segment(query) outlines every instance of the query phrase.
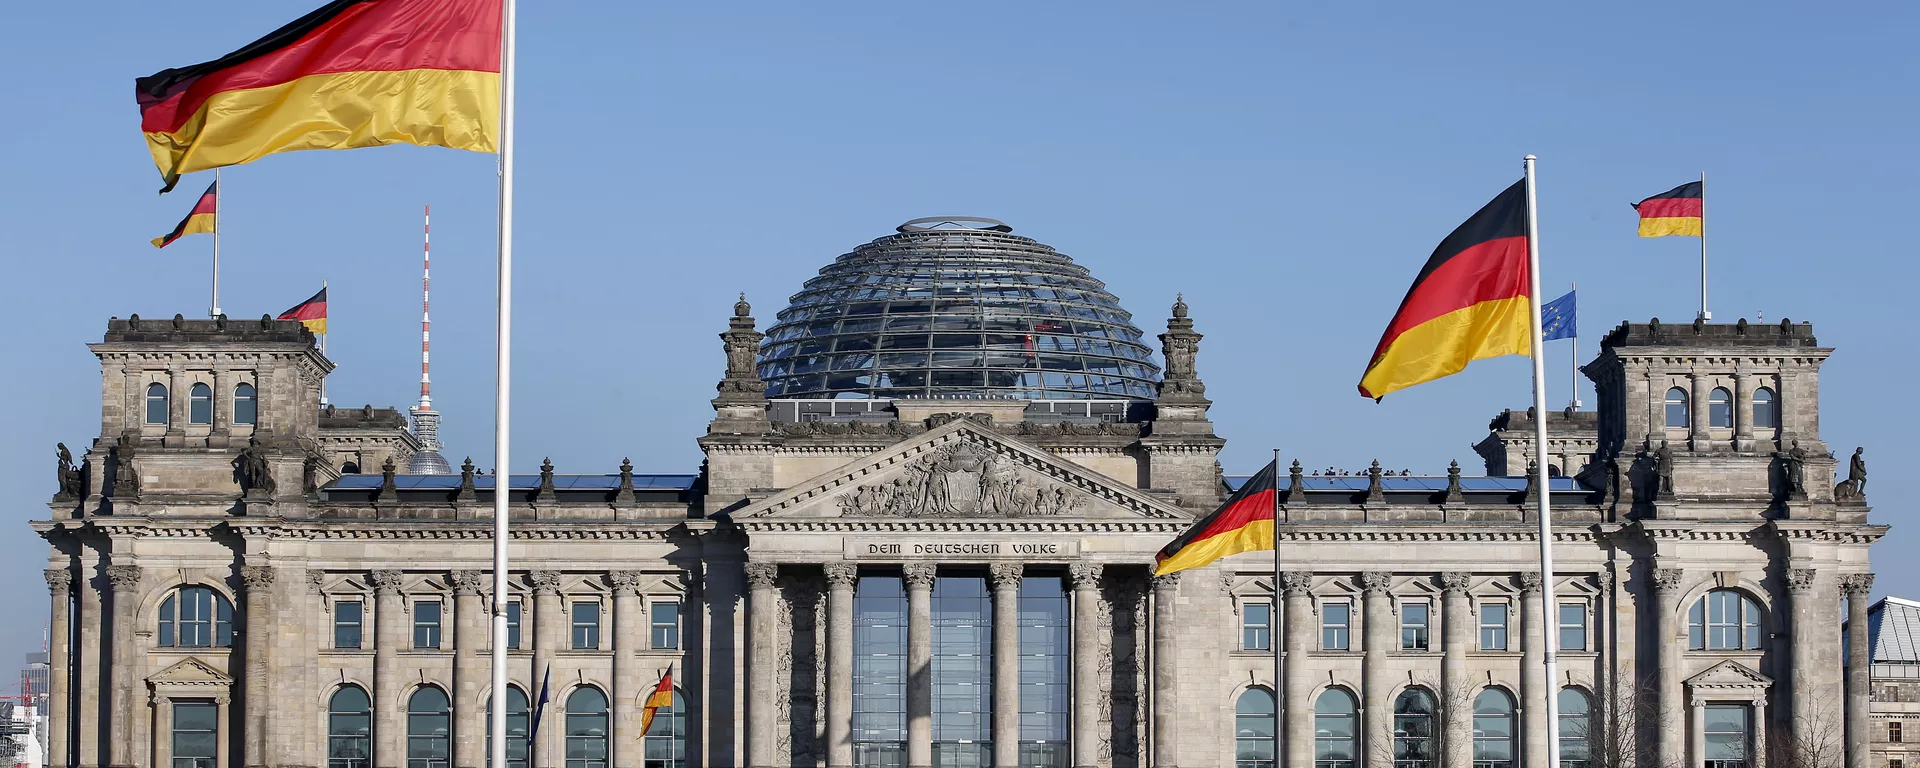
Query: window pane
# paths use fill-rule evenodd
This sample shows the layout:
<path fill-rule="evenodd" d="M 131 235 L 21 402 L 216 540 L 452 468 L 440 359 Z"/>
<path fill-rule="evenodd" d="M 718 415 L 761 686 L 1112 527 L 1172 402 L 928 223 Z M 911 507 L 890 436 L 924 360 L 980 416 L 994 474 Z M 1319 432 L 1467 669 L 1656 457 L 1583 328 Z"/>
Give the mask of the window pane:
<path fill-rule="evenodd" d="M 652 647 L 658 649 L 675 649 L 679 647 L 679 619 L 680 603 L 656 602 L 650 606 L 650 615 Z"/>
<path fill-rule="evenodd" d="M 1665 402 L 1665 420 L 1667 428 L 1687 428 L 1690 422 L 1688 408 L 1688 396 L 1685 390 L 1679 387 L 1674 387 L 1668 390 Z"/>
<path fill-rule="evenodd" d="M 414 647 L 424 649 L 436 649 L 440 647 L 440 635 L 441 603 L 437 601 L 422 601 L 414 603 Z"/>
<path fill-rule="evenodd" d="M 572 647 L 576 649 L 598 649 L 600 606 L 599 602 L 574 602 L 572 606 L 572 624 L 573 628 Z"/>
<path fill-rule="evenodd" d="M 235 388 L 233 404 L 233 423 L 243 425 L 251 425 L 256 423 L 257 415 L 257 401 L 254 387 L 249 384 L 242 383 Z"/>
<path fill-rule="evenodd" d="M 150 424 L 167 424 L 169 420 L 168 415 L 168 394 L 165 386 L 157 383 L 148 385 L 146 397 L 146 408 L 145 423 Z"/>
<path fill-rule="evenodd" d="M 1752 404 L 1753 412 L 1753 424 L 1754 428 L 1769 429 L 1777 428 L 1774 392 L 1770 388 L 1762 387 L 1754 391 Z"/>
<path fill-rule="evenodd" d="M 1732 405 L 1730 393 L 1726 389 L 1716 388 L 1710 393 L 1709 402 L 1709 426 L 1716 428 L 1732 428 Z"/>
<path fill-rule="evenodd" d="M 341 601 L 334 604 L 335 628 L 335 647 L 345 649 L 362 647 L 363 605 L 362 601 Z"/>
<path fill-rule="evenodd" d="M 190 388 L 189 407 L 189 422 L 193 424 L 212 424 L 212 393 L 210 387 L 202 383 L 196 383 Z"/>
<path fill-rule="evenodd" d="M 507 644 L 508 649 L 516 649 L 520 648 L 521 630 L 521 601 L 510 601 L 507 606 L 508 621 Z"/>

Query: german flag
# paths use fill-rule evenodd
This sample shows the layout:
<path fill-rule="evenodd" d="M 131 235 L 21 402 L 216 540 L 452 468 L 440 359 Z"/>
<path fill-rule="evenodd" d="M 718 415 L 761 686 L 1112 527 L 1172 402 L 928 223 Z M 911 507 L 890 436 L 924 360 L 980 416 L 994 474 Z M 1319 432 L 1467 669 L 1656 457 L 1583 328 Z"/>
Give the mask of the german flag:
<path fill-rule="evenodd" d="M 150 240 L 156 248 L 163 248 L 181 237 L 192 234 L 217 232 L 217 182 L 209 186 L 190 211 L 169 234 Z"/>
<path fill-rule="evenodd" d="M 347 149 L 398 143 L 494 152 L 499 131 L 499 79 L 501 56 L 501 0 L 336 0 L 218 60 L 167 70 L 136 80 L 136 95 L 149 148 L 169 191 L 185 173 L 250 162 L 272 153 L 312 149 Z"/>
<path fill-rule="evenodd" d="M 1361 395 L 1378 400 L 1395 391 L 1457 373 L 1473 360 L 1508 355 L 1530 354 L 1530 280 L 1526 226 L 1526 185 L 1524 179 L 1509 187 L 1445 238 L 1421 270 L 1379 342 L 1358 388 Z"/>
<path fill-rule="evenodd" d="M 323 289 L 307 300 L 280 314 L 277 319 L 298 320 L 315 334 L 323 334 L 327 332 L 327 288 Z"/>
<path fill-rule="evenodd" d="M 1207 565 L 1220 558 L 1244 552 L 1274 549 L 1278 460 L 1270 463 L 1248 481 L 1220 508 L 1196 522 L 1187 532 L 1164 547 L 1156 556 L 1156 576 Z"/>
<path fill-rule="evenodd" d="M 1700 181 L 1693 181 L 1633 204 L 1640 217 L 1638 232 L 1640 237 L 1656 237 L 1672 235 L 1689 236 L 1703 236 L 1704 184 Z"/>
<path fill-rule="evenodd" d="M 673 687 L 671 669 L 671 665 L 658 683 L 654 690 L 644 702 L 642 714 L 642 731 L 641 736 L 645 736 L 649 731 L 657 710 L 664 708 L 670 709 L 673 705 Z"/>

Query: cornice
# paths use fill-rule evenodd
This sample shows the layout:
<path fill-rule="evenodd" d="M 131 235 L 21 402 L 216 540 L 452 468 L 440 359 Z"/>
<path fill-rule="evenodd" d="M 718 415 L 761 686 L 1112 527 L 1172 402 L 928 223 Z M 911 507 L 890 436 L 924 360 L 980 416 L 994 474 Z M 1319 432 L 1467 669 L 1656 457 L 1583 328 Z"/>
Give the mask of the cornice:
<path fill-rule="evenodd" d="M 804 519 L 771 517 L 740 519 L 735 523 L 743 532 L 818 533 L 1109 533 L 1179 533 L 1191 526 L 1187 520 L 1092 520 L 1074 521 L 1019 519 L 991 519 L 961 520 L 932 518 L 907 520 L 864 518 L 832 518 Z"/>

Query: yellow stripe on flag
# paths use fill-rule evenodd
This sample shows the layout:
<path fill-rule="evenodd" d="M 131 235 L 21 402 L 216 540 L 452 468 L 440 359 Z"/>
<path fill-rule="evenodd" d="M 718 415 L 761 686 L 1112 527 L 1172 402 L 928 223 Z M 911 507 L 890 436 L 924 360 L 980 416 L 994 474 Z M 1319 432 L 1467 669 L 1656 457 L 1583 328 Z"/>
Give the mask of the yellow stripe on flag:
<path fill-rule="evenodd" d="M 1397 337 L 1363 379 L 1361 386 L 1376 397 L 1460 372 L 1473 360 L 1509 355 L 1530 355 L 1530 300 L 1526 295 L 1509 298 L 1482 302 L 1434 318 L 1407 330 Z"/>
<path fill-rule="evenodd" d="M 1638 236 L 1643 237 L 1657 237 L 1673 235 L 1703 237 L 1703 219 L 1699 217 L 1661 217 L 1659 218 L 1644 218 L 1639 221 Z"/>

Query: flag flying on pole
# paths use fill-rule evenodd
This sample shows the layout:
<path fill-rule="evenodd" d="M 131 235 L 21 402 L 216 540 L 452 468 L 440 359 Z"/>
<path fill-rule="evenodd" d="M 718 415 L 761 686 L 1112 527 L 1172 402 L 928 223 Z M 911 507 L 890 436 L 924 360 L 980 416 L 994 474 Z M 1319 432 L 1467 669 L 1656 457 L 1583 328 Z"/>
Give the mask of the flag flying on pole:
<path fill-rule="evenodd" d="M 533 708 L 526 739 L 526 743 L 530 749 L 535 742 L 535 740 L 545 707 L 549 700 L 549 691 L 551 668 L 551 664 L 549 664 L 543 675 L 538 697 Z"/>
<path fill-rule="evenodd" d="M 1576 318 L 1577 320 L 1575 292 L 1570 292 L 1542 306 L 1542 321 L 1543 341 L 1572 338 L 1577 337 Z"/>
<path fill-rule="evenodd" d="M 399 143 L 493 152 L 499 135 L 502 0 L 336 0 L 217 60 L 162 71 L 136 80 L 136 96 L 149 148 L 169 191 L 185 173 L 250 162 L 272 153 L 311 149 L 347 149 Z"/>
<path fill-rule="evenodd" d="M 1206 565 L 1220 558 L 1244 552 L 1274 550 L 1275 526 L 1275 508 L 1278 464 L 1276 459 L 1251 478 L 1218 509 L 1195 522 L 1189 530 L 1165 546 L 1156 556 L 1156 575 L 1163 575 Z"/>
<path fill-rule="evenodd" d="M 313 296 L 279 315 L 277 319 L 298 320 L 315 334 L 323 334 L 327 332 L 327 289 L 323 288 Z"/>
<path fill-rule="evenodd" d="M 1510 186 L 1446 237 L 1424 265 L 1382 337 L 1358 386 L 1361 395 L 1378 400 L 1392 392 L 1460 372 L 1473 360 L 1508 355 L 1530 354 L 1530 313 L 1528 253 L 1526 226 L 1526 184 L 1524 179 Z"/>
<path fill-rule="evenodd" d="M 156 248 L 163 248 L 180 238 L 190 234 L 215 233 L 217 226 L 217 191 L 218 181 L 209 186 L 190 211 L 169 234 L 155 238 L 150 241 Z"/>
<path fill-rule="evenodd" d="M 1638 233 L 1640 237 L 1656 237 L 1672 235 L 1703 237 L 1703 181 L 1692 181 L 1660 194 L 1645 199 L 1632 205 L 1640 217 Z"/>
<path fill-rule="evenodd" d="M 673 696 L 672 669 L 670 665 L 666 672 L 643 704 L 642 718 L 642 737 L 648 733 L 651 725 L 655 718 L 656 711 L 664 708 L 670 710 L 673 705 Z"/>

